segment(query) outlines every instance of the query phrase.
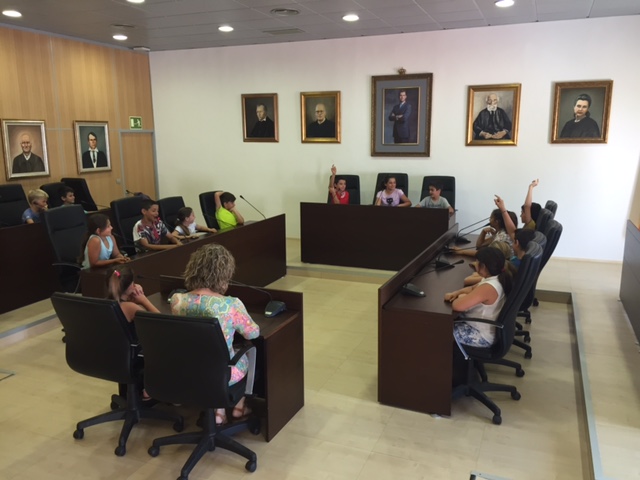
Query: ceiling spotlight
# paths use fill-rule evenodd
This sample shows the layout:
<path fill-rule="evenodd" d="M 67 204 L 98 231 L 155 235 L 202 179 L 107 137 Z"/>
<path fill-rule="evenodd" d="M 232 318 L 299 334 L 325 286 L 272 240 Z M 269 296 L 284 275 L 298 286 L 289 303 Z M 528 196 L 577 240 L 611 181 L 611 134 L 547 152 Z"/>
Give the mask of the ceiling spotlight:
<path fill-rule="evenodd" d="M 514 5 L 514 0 L 496 0 L 495 2 L 495 6 L 504 8 L 505 7 L 509 7 Z"/>
<path fill-rule="evenodd" d="M 22 15 L 19 11 L 13 10 L 5 10 L 1 13 L 6 16 L 8 17 L 17 18 L 21 17 Z"/>
<path fill-rule="evenodd" d="M 234 31 L 234 28 L 228 25 L 223 25 L 218 28 L 219 31 L 226 33 Z"/>
<path fill-rule="evenodd" d="M 112 38 L 119 41 L 123 41 L 128 39 L 128 37 L 126 35 L 122 34 L 114 34 Z"/>
<path fill-rule="evenodd" d="M 129 3 L 140 4 L 145 2 L 145 0 L 127 0 Z"/>
<path fill-rule="evenodd" d="M 347 14 L 342 17 L 343 20 L 349 22 L 354 22 L 359 20 L 359 16 L 356 14 Z"/>

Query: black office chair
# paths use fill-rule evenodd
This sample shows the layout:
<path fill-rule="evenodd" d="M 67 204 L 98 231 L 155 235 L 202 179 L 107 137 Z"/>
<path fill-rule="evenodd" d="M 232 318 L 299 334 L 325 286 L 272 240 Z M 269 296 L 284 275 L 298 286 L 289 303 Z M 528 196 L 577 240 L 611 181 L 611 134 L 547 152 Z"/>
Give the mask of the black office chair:
<path fill-rule="evenodd" d="M 125 252 L 129 255 L 133 255 L 136 253 L 135 244 L 133 238 L 133 227 L 142 217 L 142 206 L 143 198 L 136 194 L 135 196 L 127 197 L 112 201 L 110 204 L 112 213 L 113 226 L 117 233 L 118 242 L 120 250 Z"/>
<path fill-rule="evenodd" d="M 204 192 L 199 195 L 200 206 L 207 225 L 210 228 L 215 228 L 216 230 L 220 230 L 220 227 L 218 223 L 215 215 L 216 211 L 215 200 L 215 195 L 216 191 L 210 191 L 208 192 Z"/>
<path fill-rule="evenodd" d="M 374 205 L 376 201 L 377 193 L 385 188 L 384 181 L 386 177 L 394 177 L 396 180 L 396 188 L 402 190 L 407 197 L 409 196 L 409 181 L 407 173 L 379 173 L 377 176 L 373 200 Z"/>
<path fill-rule="evenodd" d="M 554 214 L 550 211 L 545 208 L 542 208 L 536 220 L 536 230 L 545 233 L 547 224 L 550 220 L 554 218 Z"/>
<path fill-rule="evenodd" d="M 442 189 L 441 196 L 447 199 L 452 208 L 455 208 L 456 182 L 455 177 L 451 176 L 424 176 L 421 190 L 420 201 L 428 196 L 429 196 L 429 185 L 435 182 L 442 184 Z"/>
<path fill-rule="evenodd" d="M 83 206 L 85 211 L 97 211 L 98 208 L 92 197 L 87 183 L 84 178 L 62 178 L 61 182 L 73 189 L 75 196 L 75 203 Z"/>
<path fill-rule="evenodd" d="M 561 224 L 553 218 L 546 223 L 544 232 L 547 239 L 547 244 L 544 250 L 543 257 L 541 264 L 541 271 L 547 263 L 555 250 L 561 236 L 563 228 Z M 534 297 L 532 305 L 537 307 L 539 303 L 538 299 Z M 529 316 L 526 322 L 531 324 L 531 316 Z"/>
<path fill-rule="evenodd" d="M 179 209 L 186 207 L 182 196 L 175 196 L 173 197 L 169 197 L 158 200 L 159 212 L 160 217 L 167 227 L 167 228 L 171 233 L 175 228 Z"/>
<path fill-rule="evenodd" d="M 217 426 L 215 422 L 215 409 L 220 408 L 233 408 L 245 393 L 246 379 L 229 387 L 231 368 L 249 350 L 254 347 L 250 345 L 241 349 L 233 358 L 229 358 L 229 351 L 217 319 L 172 316 L 145 312 L 139 312 L 134 320 L 145 355 L 145 388 L 152 397 L 161 401 L 198 407 L 205 410 L 201 420 L 203 431 L 176 435 L 155 439 L 148 452 L 152 456 L 158 456 L 160 446 L 175 444 L 198 444 L 181 470 L 179 480 L 187 480 L 190 472 L 205 453 L 219 447 L 235 452 L 248 460 L 244 467 L 252 473 L 257 467 L 257 455 L 227 435 L 248 428 L 255 434 L 259 433 L 259 423 L 253 419 Z"/>
<path fill-rule="evenodd" d="M 558 206 L 556 202 L 552 200 L 548 200 L 546 203 L 544 208 L 552 212 L 554 218 L 557 211 L 557 208 Z"/>
<path fill-rule="evenodd" d="M 53 251 L 54 263 L 60 282 L 60 291 L 77 293 L 82 265 L 78 263 L 78 259 L 81 254 L 81 246 L 82 240 L 87 230 L 87 219 L 83 208 L 78 204 L 45 210 L 42 215 L 42 220 Z"/>
<path fill-rule="evenodd" d="M 51 300 L 56 313 L 66 332 L 66 360 L 71 369 L 84 375 L 126 385 L 126 399 L 117 395 L 111 397 L 112 411 L 78 422 L 73 438 L 80 439 L 84 438 L 84 428 L 112 421 L 124 420 L 115 453 L 118 457 L 125 455 L 127 439 L 133 427 L 141 418 L 148 418 L 172 421 L 175 431 L 183 430 L 184 423 L 181 416 L 144 407 L 141 397 L 143 387 L 142 378 L 143 361 L 139 354 L 139 349 L 133 324 L 127 321 L 118 303 L 112 300 L 91 298 L 61 293 L 54 293 Z M 87 386 L 80 386 L 77 388 L 90 388 Z"/>
<path fill-rule="evenodd" d="M 14 226 L 22 224 L 22 215 L 29 206 L 25 193 L 21 184 L 6 184 L 4 185 L 0 185 L 0 227 Z"/>
<path fill-rule="evenodd" d="M 62 182 L 55 182 L 41 185 L 40 189 L 46 192 L 49 196 L 48 200 L 48 204 L 49 208 L 53 208 L 61 206 L 63 203 L 61 199 L 60 193 L 60 189 L 66 185 Z"/>
<path fill-rule="evenodd" d="M 349 194 L 349 205 L 360 205 L 361 201 L 360 188 L 360 180 L 358 175 L 341 175 L 336 175 L 336 178 L 341 178 L 346 180 L 347 187 L 346 190 Z M 328 196 L 327 203 L 333 203 L 330 193 Z"/>
<path fill-rule="evenodd" d="M 496 341 L 491 347 L 483 348 L 457 344 L 467 361 L 467 374 L 465 384 L 453 388 L 453 399 L 458 398 L 464 395 L 473 397 L 478 400 L 493 412 L 493 423 L 498 425 L 502 423 L 501 410 L 484 392 L 499 391 L 510 392 L 512 398 L 518 401 L 521 397 L 515 386 L 500 384 L 494 384 L 487 381 L 484 365 L 488 363 L 503 363 L 504 357 L 509 351 L 514 338 L 516 314 L 524 298 L 531 287 L 539 268 L 542 255 L 542 248 L 534 242 L 530 242 L 515 279 L 512 291 L 507 295 L 505 303 L 495 321 L 484 319 L 477 319 L 467 318 L 455 320 L 455 322 L 474 321 L 490 324 L 496 326 Z M 477 378 L 480 371 L 480 379 Z"/>

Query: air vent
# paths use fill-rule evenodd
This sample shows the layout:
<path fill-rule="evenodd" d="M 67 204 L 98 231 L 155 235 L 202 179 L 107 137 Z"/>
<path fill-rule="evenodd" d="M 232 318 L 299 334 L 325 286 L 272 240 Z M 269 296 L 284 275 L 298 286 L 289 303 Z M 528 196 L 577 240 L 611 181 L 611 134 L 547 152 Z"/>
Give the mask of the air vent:
<path fill-rule="evenodd" d="M 305 33 L 304 31 L 297 28 L 289 28 L 287 29 L 272 30 L 264 31 L 262 32 L 264 33 L 276 36 L 285 35 L 289 35 Z"/>
<path fill-rule="evenodd" d="M 280 8 L 275 8 L 270 11 L 271 14 L 275 16 L 280 16 L 284 17 L 289 16 L 294 16 L 299 14 L 300 12 L 299 11 L 294 9 Z"/>

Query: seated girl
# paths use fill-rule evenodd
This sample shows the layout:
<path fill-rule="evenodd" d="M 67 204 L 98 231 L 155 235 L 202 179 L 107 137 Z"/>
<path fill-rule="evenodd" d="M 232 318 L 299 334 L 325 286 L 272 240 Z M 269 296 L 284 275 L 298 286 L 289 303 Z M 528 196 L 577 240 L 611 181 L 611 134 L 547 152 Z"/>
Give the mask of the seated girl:
<path fill-rule="evenodd" d="M 383 182 L 384 188 L 377 193 L 376 198 L 375 205 L 378 206 L 407 207 L 411 207 L 411 202 L 402 190 L 396 188 L 396 178 L 392 176 L 387 176 Z"/>
<path fill-rule="evenodd" d="M 108 284 L 109 298 L 116 300 L 119 304 L 126 318 L 129 322 L 133 322 L 136 312 L 141 311 L 146 311 L 156 313 L 160 312 L 149 300 L 145 295 L 142 287 L 134 282 L 134 274 L 132 269 L 128 266 L 118 266 L 113 268 L 108 277 Z"/>
<path fill-rule="evenodd" d="M 511 248 L 506 242 L 496 241 L 486 248 L 496 248 L 501 251 L 507 260 L 508 267 L 512 274 L 514 275 L 517 269 L 515 263 L 518 259 L 517 256 L 510 256 Z M 465 286 L 470 286 L 479 283 L 483 278 L 478 272 L 478 262 L 477 260 L 469 265 L 474 268 L 474 272 L 465 278 L 464 283 Z"/>
<path fill-rule="evenodd" d="M 184 207 L 179 210 L 176 222 L 176 226 L 173 232 L 173 235 L 180 239 L 192 238 L 196 237 L 196 232 L 204 232 L 215 233 L 218 231 L 214 228 L 209 228 L 205 226 L 197 225 L 195 221 L 195 214 L 192 208 L 188 207 Z"/>
<path fill-rule="evenodd" d="M 500 209 L 494 209 L 490 216 L 490 226 L 483 228 L 476 242 L 476 249 L 462 248 L 454 246 L 450 249 L 458 254 L 470 256 L 476 256 L 477 252 L 482 248 L 490 245 L 494 242 L 500 241 L 508 244 L 510 249 L 509 258 L 510 258 L 514 255 L 512 246 L 513 242 L 512 237 L 507 232 L 502 214 Z M 508 213 L 511 215 L 512 211 Z"/>
<path fill-rule="evenodd" d="M 81 250 L 82 254 L 79 260 L 83 269 L 95 267 L 103 267 L 116 264 L 127 263 L 130 259 L 121 253 L 112 235 L 112 226 L 107 216 L 102 214 L 93 214 L 88 217 L 88 230 L 83 239 Z"/>
<path fill-rule="evenodd" d="M 235 260 L 229 251 L 221 245 L 215 244 L 209 244 L 200 248 L 192 254 L 185 270 L 185 285 L 189 292 L 185 293 L 176 293 L 171 298 L 172 314 L 188 316 L 217 318 L 225 338 L 231 359 L 236 354 L 233 345 L 234 335 L 236 331 L 246 339 L 253 339 L 259 336 L 259 328 L 249 315 L 243 303 L 237 298 L 224 295 L 232 278 L 235 267 Z M 231 377 L 229 385 L 235 384 L 244 378 L 247 373 L 249 364 L 245 354 L 235 366 L 231 367 Z M 246 404 L 243 396 L 233 409 L 232 416 L 236 418 L 241 418 L 251 413 Z M 216 414 L 216 423 L 220 425 L 226 423 L 227 419 L 225 409 L 217 409 Z"/>

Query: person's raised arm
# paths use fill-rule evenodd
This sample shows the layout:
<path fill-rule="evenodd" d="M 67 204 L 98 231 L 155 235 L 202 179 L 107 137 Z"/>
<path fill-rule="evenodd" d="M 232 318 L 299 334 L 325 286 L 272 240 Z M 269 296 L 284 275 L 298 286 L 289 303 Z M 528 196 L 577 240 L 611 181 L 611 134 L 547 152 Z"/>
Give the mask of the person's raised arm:
<path fill-rule="evenodd" d="M 409 198 L 403 193 L 400 198 L 401 198 L 401 203 L 397 206 L 400 207 L 411 207 L 411 203 L 412 204 Z"/>
<path fill-rule="evenodd" d="M 215 207 L 216 211 L 218 211 L 221 207 L 222 209 L 222 204 L 220 200 L 220 196 L 225 192 L 221 191 L 217 191 L 214 193 Z"/>
<path fill-rule="evenodd" d="M 527 225 L 532 219 L 531 214 L 531 210 L 533 190 L 538 184 L 540 180 L 536 179 L 532 181 L 528 188 L 528 191 L 525 199 L 522 218 L 524 225 Z"/>
<path fill-rule="evenodd" d="M 331 170 L 331 175 L 329 185 L 329 192 L 331 200 L 331 202 L 335 204 L 339 204 L 340 202 L 335 189 L 335 178 L 337 171 L 335 165 L 332 165 Z"/>
<path fill-rule="evenodd" d="M 507 210 L 505 206 L 504 201 L 500 196 L 496 195 L 494 201 L 502 216 L 504 222 L 505 228 L 510 237 L 514 237 L 516 229 L 516 225 L 514 225 L 513 221 Z"/>

